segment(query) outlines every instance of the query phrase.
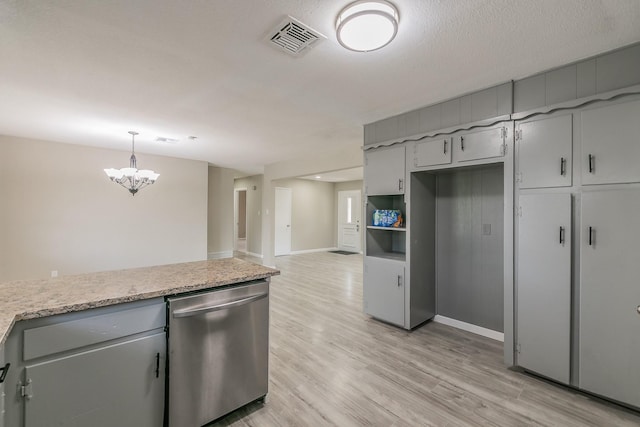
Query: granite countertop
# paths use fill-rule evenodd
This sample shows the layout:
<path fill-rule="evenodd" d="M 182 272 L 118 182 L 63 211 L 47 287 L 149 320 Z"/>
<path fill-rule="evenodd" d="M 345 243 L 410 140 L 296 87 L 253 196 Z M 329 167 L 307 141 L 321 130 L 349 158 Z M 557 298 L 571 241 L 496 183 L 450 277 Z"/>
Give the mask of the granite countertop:
<path fill-rule="evenodd" d="M 60 277 L 55 279 L 15 281 L 0 283 L 0 293 L 3 297 L 0 301 L 0 345 L 5 342 L 15 322 L 22 320 L 37 318 L 164 296 L 217 287 L 279 275 L 277 270 L 234 258 L 174 264 Z"/>

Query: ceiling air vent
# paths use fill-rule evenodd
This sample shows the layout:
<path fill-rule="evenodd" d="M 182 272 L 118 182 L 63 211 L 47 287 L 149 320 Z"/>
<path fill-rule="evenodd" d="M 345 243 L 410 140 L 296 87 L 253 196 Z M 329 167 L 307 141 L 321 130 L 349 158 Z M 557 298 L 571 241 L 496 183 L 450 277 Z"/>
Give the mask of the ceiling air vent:
<path fill-rule="evenodd" d="M 325 36 L 307 26 L 294 18 L 288 16 L 274 31 L 269 41 L 278 48 L 294 56 L 299 56 L 310 47 L 326 38 Z"/>

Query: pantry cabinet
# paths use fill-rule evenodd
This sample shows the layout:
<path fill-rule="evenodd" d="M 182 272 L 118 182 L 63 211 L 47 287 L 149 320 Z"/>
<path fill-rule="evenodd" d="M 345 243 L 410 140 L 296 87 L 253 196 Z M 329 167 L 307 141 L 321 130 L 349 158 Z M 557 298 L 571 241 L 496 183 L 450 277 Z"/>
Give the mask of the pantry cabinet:
<path fill-rule="evenodd" d="M 587 185 L 640 182 L 640 100 L 630 101 L 589 109 L 581 112 L 582 163 L 582 184 Z"/>
<path fill-rule="evenodd" d="M 517 124 L 515 141 L 518 154 L 516 177 L 520 189 L 560 187 L 572 186 L 572 114 L 533 120 Z"/>
<path fill-rule="evenodd" d="M 618 190 L 611 189 L 582 193 L 581 212 L 580 293 L 579 358 L 580 388 L 640 408 L 640 288 L 638 280 L 640 276 L 640 229 L 638 217 L 640 210 L 640 189 L 628 189 Z"/>
<path fill-rule="evenodd" d="M 532 194 L 520 196 L 518 210 L 517 287 L 517 359 L 520 366 L 565 384 L 570 383 L 571 301 L 571 208 L 572 202 L 570 194 Z"/>
<path fill-rule="evenodd" d="M 431 138 L 421 141 L 415 143 L 413 153 L 413 166 L 416 168 L 439 165 L 452 164 L 452 144 L 453 138 L 449 137 L 445 138 Z"/>
<path fill-rule="evenodd" d="M 458 161 L 462 162 L 503 157 L 506 151 L 506 147 L 505 140 L 508 132 L 506 127 L 501 127 L 482 128 L 460 134 L 454 138 L 454 143 L 455 157 Z"/>
<path fill-rule="evenodd" d="M 366 151 L 364 156 L 365 193 L 368 195 L 387 195 L 404 194 L 405 188 L 405 146 L 393 146 L 388 148 L 382 148 Z"/>
<path fill-rule="evenodd" d="M 364 262 L 364 283 L 366 284 L 363 289 L 364 303 L 364 312 L 378 319 L 403 327 L 405 315 L 405 262 L 396 260 L 372 257 L 365 257 Z"/>

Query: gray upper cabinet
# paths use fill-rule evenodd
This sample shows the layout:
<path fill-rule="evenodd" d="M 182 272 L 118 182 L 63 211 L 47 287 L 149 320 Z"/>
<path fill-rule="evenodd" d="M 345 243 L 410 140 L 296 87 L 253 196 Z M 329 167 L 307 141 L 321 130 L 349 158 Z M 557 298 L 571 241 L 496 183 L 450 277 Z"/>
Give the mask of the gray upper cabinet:
<path fill-rule="evenodd" d="M 413 154 L 413 167 L 418 168 L 439 165 L 446 165 L 452 163 L 452 137 L 447 137 L 445 138 L 432 138 L 422 141 L 416 142 L 414 146 Z"/>
<path fill-rule="evenodd" d="M 637 223 L 640 210 L 640 189 L 586 192 L 582 194 L 580 303 L 579 346 L 579 380 L 581 388 L 640 408 L 640 287 L 637 282 L 640 275 L 640 228 Z"/>
<path fill-rule="evenodd" d="M 569 384 L 570 378 L 571 278 L 571 194 L 534 194 L 519 196 L 517 279 L 517 321 L 518 365 L 565 384 Z"/>
<path fill-rule="evenodd" d="M 405 146 L 394 146 L 387 148 L 382 148 L 365 151 L 364 168 L 364 173 L 366 184 L 365 191 L 367 195 L 383 195 L 404 194 L 405 184 Z"/>
<path fill-rule="evenodd" d="M 491 128 L 483 128 L 459 135 L 454 138 L 454 143 L 455 157 L 459 162 L 496 158 L 503 157 L 505 153 L 505 147 L 506 128 L 502 127 L 493 127 Z"/>
<path fill-rule="evenodd" d="M 378 258 L 365 257 L 364 262 L 364 283 L 366 284 L 363 289 L 364 305 L 364 312 L 376 318 L 402 327 L 404 326 L 405 308 L 404 300 L 405 290 L 405 262 Z"/>
<path fill-rule="evenodd" d="M 572 115 L 561 116 L 519 123 L 516 129 L 516 148 L 518 152 L 518 159 L 516 179 L 521 189 L 555 187 L 564 187 L 572 185 Z"/>
<path fill-rule="evenodd" d="M 587 110 L 581 112 L 582 164 L 582 183 L 586 185 L 640 182 L 640 100 L 625 102 Z"/>

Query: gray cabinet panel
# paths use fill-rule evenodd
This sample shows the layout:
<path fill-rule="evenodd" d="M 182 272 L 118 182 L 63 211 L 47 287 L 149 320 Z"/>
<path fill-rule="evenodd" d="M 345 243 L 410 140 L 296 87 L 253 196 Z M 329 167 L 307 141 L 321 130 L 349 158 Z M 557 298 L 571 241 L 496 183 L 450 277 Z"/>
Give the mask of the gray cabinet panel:
<path fill-rule="evenodd" d="M 404 326 L 405 308 L 404 301 L 405 285 L 404 262 L 379 258 L 365 257 L 364 262 L 364 286 L 363 290 L 364 302 L 364 312 L 378 319 L 400 326 Z"/>
<path fill-rule="evenodd" d="M 394 147 L 371 150 L 365 152 L 365 165 L 364 172 L 366 183 L 366 194 L 371 195 L 400 194 L 404 194 L 405 172 L 405 146 L 392 146 Z"/>
<path fill-rule="evenodd" d="M 111 427 L 116 426 L 157 427 L 163 424 L 165 352 L 165 333 L 150 336 L 26 367 L 25 374 L 27 380 L 31 380 L 32 396 L 25 401 L 25 427 L 74 426 Z M 156 376 L 156 354 L 160 355 L 160 361 Z"/>
<path fill-rule="evenodd" d="M 517 341 L 519 345 L 518 365 L 568 385 L 570 378 L 571 273 L 571 194 L 537 194 L 535 195 L 521 195 L 519 201 L 521 212 L 518 225 L 517 292 Z"/>
<path fill-rule="evenodd" d="M 640 210 L 640 190 L 614 190 L 582 193 L 581 247 L 579 373 L 579 386 L 584 389 L 640 408 L 640 314 L 638 310 L 640 303 L 640 287 L 637 282 L 640 275 L 640 228 L 637 223 Z"/>
<path fill-rule="evenodd" d="M 514 82 L 514 112 L 519 112 L 531 110 L 545 105 L 545 74 L 540 74 Z"/>
<path fill-rule="evenodd" d="M 596 58 L 596 82 L 597 92 L 599 93 L 634 85 L 640 83 L 640 43 L 633 46 L 609 53 Z"/>
<path fill-rule="evenodd" d="M 454 149 L 456 153 L 456 158 L 459 162 L 484 159 L 504 156 L 504 148 L 503 127 L 478 130 L 454 138 Z"/>
<path fill-rule="evenodd" d="M 586 110 L 581 113 L 582 162 L 582 181 L 585 185 L 598 184 L 640 182 L 640 101 L 627 102 Z"/>
<path fill-rule="evenodd" d="M 450 164 L 452 161 L 452 138 L 435 138 L 417 142 L 416 143 L 413 152 L 413 164 L 415 168 L 439 165 Z"/>
<path fill-rule="evenodd" d="M 166 307 L 164 303 L 121 311 L 29 329 L 24 330 L 24 350 L 23 354 L 24 360 L 29 360 L 43 356 L 128 336 L 137 333 L 164 327 L 166 323 Z"/>
<path fill-rule="evenodd" d="M 577 64 L 577 85 L 576 94 L 577 98 L 581 98 L 594 95 L 596 94 L 596 60 L 592 59 Z"/>
<path fill-rule="evenodd" d="M 522 123 L 518 124 L 516 142 L 518 150 L 518 176 L 520 189 L 550 187 L 563 187 L 572 185 L 572 115 L 566 115 Z"/>
<path fill-rule="evenodd" d="M 576 99 L 577 85 L 577 68 L 575 64 L 547 72 L 545 78 L 545 104 L 550 105 L 571 100 Z"/>

